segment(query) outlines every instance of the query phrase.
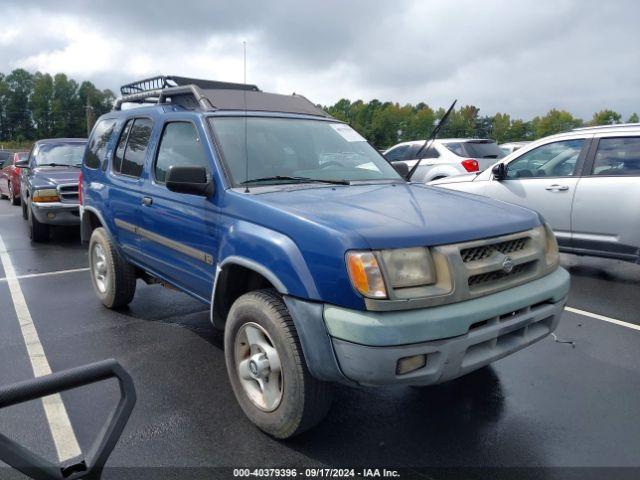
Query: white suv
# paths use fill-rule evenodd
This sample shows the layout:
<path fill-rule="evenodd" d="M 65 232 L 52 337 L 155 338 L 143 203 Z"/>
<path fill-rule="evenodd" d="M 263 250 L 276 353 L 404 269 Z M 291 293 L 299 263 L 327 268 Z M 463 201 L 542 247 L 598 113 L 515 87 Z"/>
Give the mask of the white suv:
<path fill-rule="evenodd" d="M 640 263 L 640 124 L 625 124 L 575 129 L 569 132 L 547 137 L 526 145 L 481 174 L 453 177 L 431 183 L 438 186 L 482 195 L 531 208 L 541 213 L 554 231 L 562 251 L 620 259 Z"/>
<path fill-rule="evenodd" d="M 428 150 L 423 150 L 421 155 L 423 159 L 411 180 L 418 182 L 426 182 L 451 176 L 481 171 L 490 167 L 505 155 L 493 140 L 485 139 L 461 139 L 436 139 Z M 424 139 L 418 141 L 404 142 L 391 147 L 382 154 L 392 163 L 400 162 L 404 163 L 411 169 L 417 161 L 417 154 L 424 143 Z"/>

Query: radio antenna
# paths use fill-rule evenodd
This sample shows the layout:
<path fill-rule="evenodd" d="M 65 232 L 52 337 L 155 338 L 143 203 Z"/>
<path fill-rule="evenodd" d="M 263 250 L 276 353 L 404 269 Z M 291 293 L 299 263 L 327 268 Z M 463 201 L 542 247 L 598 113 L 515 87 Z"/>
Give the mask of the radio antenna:
<path fill-rule="evenodd" d="M 244 116 L 244 133 L 245 155 L 245 193 L 250 193 L 248 184 L 249 176 L 249 168 L 248 145 L 248 133 L 247 112 L 246 89 L 246 80 L 247 82 L 246 73 L 247 70 L 246 65 L 246 41 L 243 41 L 243 71 L 244 69 L 243 79 L 245 87 L 243 90 Z"/>

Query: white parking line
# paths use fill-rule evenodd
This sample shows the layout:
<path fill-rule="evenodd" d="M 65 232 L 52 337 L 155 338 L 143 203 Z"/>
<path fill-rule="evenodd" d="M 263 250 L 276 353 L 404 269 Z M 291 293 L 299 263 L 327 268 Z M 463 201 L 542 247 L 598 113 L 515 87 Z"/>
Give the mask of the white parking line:
<path fill-rule="evenodd" d="M 31 316 L 12 263 L 2 238 L 0 234 L 0 262 L 3 266 L 16 314 L 35 377 L 51 374 L 52 372 Z M 80 455 L 81 451 L 75 434 L 62 399 L 59 393 L 43 398 L 42 402 L 59 460 L 64 461 Z"/>
<path fill-rule="evenodd" d="M 14 277 L 18 280 L 32 278 L 48 276 L 65 274 L 70 273 L 82 272 L 91 270 L 87 267 L 81 268 L 64 270 L 45 272 L 30 274 L 21 275 Z M 7 281 L 7 277 L 0 277 L 0 281 Z"/>
<path fill-rule="evenodd" d="M 628 328 L 640 331 L 640 325 L 638 325 L 619 320 L 594 313 L 578 309 L 571 307 L 565 307 L 566 311 L 580 315 L 596 319 Z"/>

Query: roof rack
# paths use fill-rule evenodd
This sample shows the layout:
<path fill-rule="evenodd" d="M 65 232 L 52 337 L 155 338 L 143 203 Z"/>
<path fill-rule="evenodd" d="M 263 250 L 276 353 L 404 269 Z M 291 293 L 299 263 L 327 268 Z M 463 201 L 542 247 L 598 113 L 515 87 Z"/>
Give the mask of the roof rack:
<path fill-rule="evenodd" d="M 605 129 L 628 128 L 636 128 L 640 127 L 640 123 L 625 123 L 621 124 L 614 124 L 600 125 L 585 127 L 575 128 L 571 131 L 579 131 L 594 130 Z"/>
<path fill-rule="evenodd" d="M 202 94 L 201 89 L 214 90 L 235 90 L 260 92 L 256 85 L 198 79 L 171 75 L 172 76 L 157 76 L 122 85 L 120 89 L 122 97 L 117 100 L 114 109 L 120 111 L 122 103 L 166 103 L 167 98 L 175 99 L 177 97 L 192 96 L 195 103 L 187 99 L 186 106 L 210 109 L 214 108 L 210 101 Z"/>
<path fill-rule="evenodd" d="M 254 85 L 206 80 L 175 76 L 157 76 L 126 84 L 121 87 L 122 97 L 117 100 L 114 106 L 114 110 L 120 110 L 123 103 L 160 104 L 170 103 L 191 110 L 206 110 L 257 111 L 300 114 L 328 118 L 333 118 L 326 112 L 303 96 L 298 94 L 286 95 L 262 92 Z"/>

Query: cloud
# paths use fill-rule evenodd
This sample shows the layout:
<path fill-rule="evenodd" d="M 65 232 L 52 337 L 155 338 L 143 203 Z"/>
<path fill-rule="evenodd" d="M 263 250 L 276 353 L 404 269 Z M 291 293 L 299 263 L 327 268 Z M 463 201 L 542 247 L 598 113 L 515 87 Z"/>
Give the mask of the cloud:
<path fill-rule="evenodd" d="M 637 20 L 640 16 L 640 3 L 629 0 L 598 2 L 593 0 L 521 1 L 496 0 L 444 2 L 431 0 L 303 2 L 288 0 L 266 2 L 190 0 L 176 1 L 156 0 L 152 7 L 146 2 L 62 0 L 52 3 L 24 0 L 0 3 L 7 28 L 0 36 L 0 72 L 20 66 L 52 73 L 63 71 L 78 80 L 89 79 L 102 88 L 113 88 L 142 76 L 165 73 L 233 81 L 242 81 L 242 40 L 248 44 L 248 80 L 266 90 L 283 93 L 300 92 L 317 103 L 330 104 L 343 97 L 397 101 L 444 106 L 457 97 L 460 104 L 476 104 L 485 115 L 499 111 L 526 118 L 544 114 L 550 107 L 564 108 L 586 119 L 601 108 L 615 108 L 626 116 L 640 109 L 640 56 Z"/>

